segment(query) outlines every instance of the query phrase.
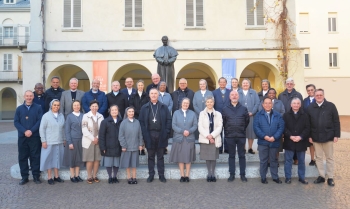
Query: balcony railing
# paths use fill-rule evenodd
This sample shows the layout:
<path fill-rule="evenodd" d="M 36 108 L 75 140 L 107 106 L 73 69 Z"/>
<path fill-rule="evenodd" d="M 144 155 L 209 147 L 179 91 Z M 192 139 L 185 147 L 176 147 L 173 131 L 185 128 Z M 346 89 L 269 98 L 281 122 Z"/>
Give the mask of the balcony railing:
<path fill-rule="evenodd" d="M 11 37 L 7 36 L 0 36 L 0 46 L 26 46 L 28 44 L 29 40 L 29 36 L 15 36 Z"/>
<path fill-rule="evenodd" d="M 15 71 L 8 70 L 4 71 L 0 71 L 0 81 L 22 81 L 22 71 Z"/>

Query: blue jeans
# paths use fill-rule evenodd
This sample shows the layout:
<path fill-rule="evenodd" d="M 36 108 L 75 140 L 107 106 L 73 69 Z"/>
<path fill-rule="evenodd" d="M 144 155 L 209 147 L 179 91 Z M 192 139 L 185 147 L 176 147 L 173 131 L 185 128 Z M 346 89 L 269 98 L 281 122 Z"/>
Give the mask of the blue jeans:
<path fill-rule="evenodd" d="M 237 147 L 238 154 L 240 169 L 240 175 L 245 175 L 246 165 L 245 153 L 244 148 L 245 148 L 246 138 L 226 138 L 229 154 L 229 173 L 235 175 L 235 163 L 236 145 Z"/>
<path fill-rule="evenodd" d="M 273 179 L 277 179 L 279 178 L 278 173 L 278 162 L 277 157 L 278 149 L 280 148 L 272 148 L 268 146 L 262 145 L 258 145 L 259 156 L 260 160 L 260 173 L 261 179 L 266 179 L 266 176 L 268 168 L 268 159 L 270 162 L 270 169 L 271 175 Z"/>
<path fill-rule="evenodd" d="M 285 163 L 284 167 L 285 175 L 286 178 L 291 178 L 292 170 L 293 158 L 295 151 L 287 150 L 285 150 Z M 304 180 L 305 178 L 305 151 L 296 152 L 296 153 L 298 161 L 298 178 Z"/>

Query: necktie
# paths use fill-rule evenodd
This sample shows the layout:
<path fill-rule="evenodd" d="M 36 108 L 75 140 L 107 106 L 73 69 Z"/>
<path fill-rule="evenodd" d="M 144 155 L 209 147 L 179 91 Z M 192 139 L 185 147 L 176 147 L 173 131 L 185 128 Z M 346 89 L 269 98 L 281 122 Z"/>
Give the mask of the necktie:
<path fill-rule="evenodd" d="M 270 113 L 267 113 L 268 124 L 269 123 L 270 125 Z"/>

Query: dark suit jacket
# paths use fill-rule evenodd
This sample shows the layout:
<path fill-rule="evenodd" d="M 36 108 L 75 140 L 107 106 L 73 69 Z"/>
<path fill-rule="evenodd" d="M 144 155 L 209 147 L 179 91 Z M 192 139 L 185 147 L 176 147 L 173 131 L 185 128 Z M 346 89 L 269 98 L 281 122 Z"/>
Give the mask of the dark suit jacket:
<path fill-rule="evenodd" d="M 130 97 L 138 92 L 137 91 L 137 90 L 133 88 L 132 87 L 132 91 L 130 95 L 129 96 L 128 89 L 126 88 L 122 89 L 121 88 L 120 92 L 126 95 L 127 95 L 129 101 L 130 99 Z"/>

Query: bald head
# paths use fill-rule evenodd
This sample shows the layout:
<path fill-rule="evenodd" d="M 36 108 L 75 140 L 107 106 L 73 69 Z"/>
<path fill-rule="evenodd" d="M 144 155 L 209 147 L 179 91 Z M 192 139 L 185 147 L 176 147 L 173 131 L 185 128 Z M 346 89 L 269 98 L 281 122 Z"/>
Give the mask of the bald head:
<path fill-rule="evenodd" d="M 230 93 L 230 97 L 231 103 L 232 105 L 236 105 L 238 103 L 239 99 L 239 95 L 237 91 L 231 91 Z"/>

